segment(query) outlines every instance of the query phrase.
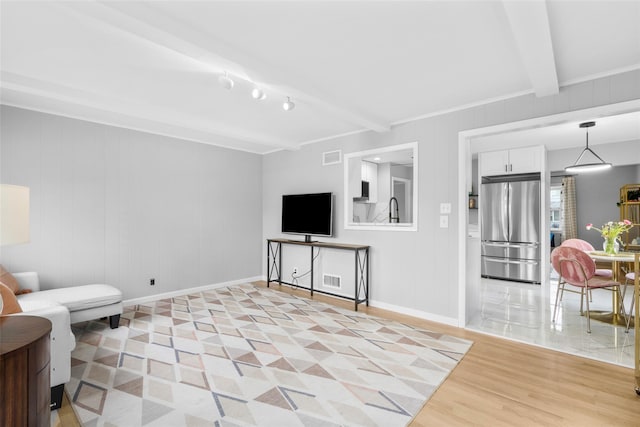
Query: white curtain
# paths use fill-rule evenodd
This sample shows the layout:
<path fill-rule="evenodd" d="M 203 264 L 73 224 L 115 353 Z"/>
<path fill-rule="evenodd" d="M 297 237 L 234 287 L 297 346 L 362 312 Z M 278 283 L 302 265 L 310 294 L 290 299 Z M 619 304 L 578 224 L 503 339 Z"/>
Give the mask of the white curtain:
<path fill-rule="evenodd" d="M 563 187 L 562 192 L 562 219 L 561 223 L 562 235 L 562 239 L 565 240 L 573 238 L 577 238 L 577 225 L 576 202 L 576 198 L 575 177 L 570 176 L 563 178 L 562 183 Z"/>

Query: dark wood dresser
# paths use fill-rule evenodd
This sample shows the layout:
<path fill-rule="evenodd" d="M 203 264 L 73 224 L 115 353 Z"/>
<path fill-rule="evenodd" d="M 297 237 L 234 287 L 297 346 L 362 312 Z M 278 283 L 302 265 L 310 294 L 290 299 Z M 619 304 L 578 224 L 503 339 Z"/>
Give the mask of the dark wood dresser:
<path fill-rule="evenodd" d="M 35 316 L 0 316 L 0 419 L 5 426 L 35 426 L 50 427 L 50 342 L 51 322 L 47 319 Z"/>

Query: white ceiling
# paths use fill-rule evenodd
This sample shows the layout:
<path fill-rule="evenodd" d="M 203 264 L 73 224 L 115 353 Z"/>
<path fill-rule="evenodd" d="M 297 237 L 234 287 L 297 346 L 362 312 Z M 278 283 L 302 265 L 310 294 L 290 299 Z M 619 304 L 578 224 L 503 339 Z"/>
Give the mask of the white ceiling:
<path fill-rule="evenodd" d="M 640 1 L 503 1 L 341 2 L 334 1 L 120 2 L 1 2 L 0 103 L 259 153 L 296 148 L 301 144 L 365 130 L 383 132 L 400 123 L 454 109 L 527 93 L 544 96 L 556 93 L 564 85 L 640 68 Z M 216 79 L 227 70 L 237 84 L 231 91 L 221 88 Z M 264 89 L 268 97 L 263 101 L 252 100 L 250 92 L 254 82 Z M 296 103 L 296 109 L 286 112 L 280 107 L 287 95 Z"/>

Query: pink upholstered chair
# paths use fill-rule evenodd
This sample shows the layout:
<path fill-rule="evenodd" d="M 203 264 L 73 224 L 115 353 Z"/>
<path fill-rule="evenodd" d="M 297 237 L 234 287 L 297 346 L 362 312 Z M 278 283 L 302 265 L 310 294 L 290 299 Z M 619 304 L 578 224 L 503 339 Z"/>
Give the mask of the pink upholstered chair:
<path fill-rule="evenodd" d="M 596 250 L 589 242 L 579 239 L 567 239 L 561 243 L 561 246 L 566 246 L 571 247 L 582 250 L 588 252 Z M 600 277 L 605 278 L 611 279 L 613 276 L 612 269 L 596 269 L 595 275 Z"/>
<path fill-rule="evenodd" d="M 583 303 L 586 299 L 587 333 L 591 333 L 590 324 L 589 298 L 585 298 L 585 290 L 589 291 L 593 289 L 607 289 L 618 293 L 620 302 L 622 302 L 622 295 L 620 291 L 620 283 L 607 279 L 595 276 L 595 262 L 582 250 L 567 246 L 561 246 L 552 251 L 551 258 L 553 267 L 561 277 L 559 277 L 554 310 L 553 323 L 556 319 L 560 293 L 564 291 L 567 284 L 571 285 L 580 289 L 580 292 L 572 290 L 565 289 L 570 292 L 580 293 L 581 297 L 580 312 L 583 313 Z M 623 303 L 621 306 L 621 310 L 626 321 L 627 318 Z"/>
<path fill-rule="evenodd" d="M 568 239 L 562 242 L 560 246 L 566 246 L 571 247 L 587 252 L 594 251 L 595 249 L 590 243 L 581 239 L 573 238 L 575 239 Z M 596 269 L 595 276 L 608 279 L 613 279 L 613 273 L 611 269 Z M 590 301 L 593 301 L 592 295 L 590 291 L 589 295 Z M 563 294 L 561 293 L 560 297 L 560 301 L 562 300 Z"/>

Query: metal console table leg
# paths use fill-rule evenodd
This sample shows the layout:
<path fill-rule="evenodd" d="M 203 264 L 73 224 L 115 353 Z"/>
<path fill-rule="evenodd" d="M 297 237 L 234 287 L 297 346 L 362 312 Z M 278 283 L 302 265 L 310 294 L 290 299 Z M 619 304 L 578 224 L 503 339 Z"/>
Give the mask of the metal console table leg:
<path fill-rule="evenodd" d="M 277 279 L 278 282 L 281 286 L 282 282 L 281 272 L 282 270 L 282 258 L 281 254 L 282 250 L 281 242 L 273 242 L 269 240 L 267 242 L 267 287 L 270 287 L 270 283 L 273 278 Z M 273 257 L 273 262 L 270 261 Z"/>
<path fill-rule="evenodd" d="M 357 311 L 359 303 L 366 302 L 366 306 L 368 306 L 369 272 L 369 252 L 368 247 L 364 249 L 355 249 L 355 302 L 355 311 Z M 364 299 L 359 298 L 362 290 Z"/>

